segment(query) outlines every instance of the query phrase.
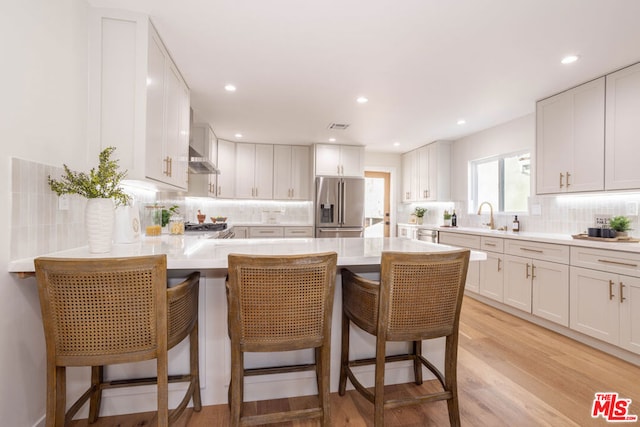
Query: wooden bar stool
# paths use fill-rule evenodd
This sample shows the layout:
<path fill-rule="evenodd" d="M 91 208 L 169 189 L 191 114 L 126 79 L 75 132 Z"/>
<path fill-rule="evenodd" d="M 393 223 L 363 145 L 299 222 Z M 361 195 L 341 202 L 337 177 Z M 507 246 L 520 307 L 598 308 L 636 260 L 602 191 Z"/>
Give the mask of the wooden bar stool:
<path fill-rule="evenodd" d="M 154 384 L 158 386 L 158 425 L 164 427 L 177 418 L 193 397 L 194 410 L 199 411 L 201 406 L 198 359 L 198 289 L 200 273 L 196 272 L 175 287 L 167 288 L 166 255 L 144 257 L 88 259 L 37 258 L 35 264 L 47 351 L 47 406 L 46 425 L 60 427 L 67 424 L 86 401 L 90 401 L 89 422 L 97 421 L 99 413 L 102 390 L 108 388 Z M 105 365 L 143 361 L 157 358 L 157 376 L 153 378 L 132 379 L 104 382 L 103 375 Z M 66 366 L 92 366 L 91 386 L 70 408 L 66 415 Z M 168 350 L 188 336 L 190 343 L 190 374 L 173 377 L 168 377 Z M 168 402 L 168 382 L 189 381 L 189 387 L 181 403 L 169 415 Z"/>
<path fill-rule="evenodd" d="M 342 340 L 339 394 L 344 396 L 347 377 L 358 391 L 374 405 L 374 423 L 376 427 L 383 427 L 385 409 L 440 400 L 447 400 L 450 424 L 454 426 L 460 426 L 456 375 L 459 319 L 470 250 L 457 250 L 444 253 L 423 254 L 415 253 L 382 252 L 380 283 L 360 277 L 347 269 L 342 269 L 343 312 L 342 321 Z M 400 399 L 384 399 L 384 379 L 385 363 L 399 360 L 412 360 L 415 380 L 418 385 L 422 383 L 422 365 L 429 369 L 437 378 L 442 386 L 442 391 L 416 397 L 412 396 Z M 376 337 L 376 358 L 349 361 L 349 344 L 350 322 Z M 422 355 L 422 340 L 446 336 L 445 361 L 445 375 Z M 352 371 L 353 366 L 375 364 L 375 384 L 372 392 L 361 384 Z M 408 354 L 396 356 L 385 356 L 386 341 L 412 341 L 412 347 Z"/>
<path fill-rule="evenodd" d="M 227 284 L 229 331 L 231 342 L 231 380 L 229 394 L 232 426 L 264 424 L 310 418 L 319 418 L 323 426 L 330 426 L 329 396 L 331 319 L 334 297 L 337 253 L 330 253 L 284 256 L 257 256 L 234 254 L 228 255 L 228 277 Z M 316 374 L 319 404 L 314 408 L 246 416 L 242 414 L 243 400 L 244 376 L 315 370 Z M 315 364 L 246 369 L 244 363 L 244 352 L 279 352 L 314 348 Z"/>

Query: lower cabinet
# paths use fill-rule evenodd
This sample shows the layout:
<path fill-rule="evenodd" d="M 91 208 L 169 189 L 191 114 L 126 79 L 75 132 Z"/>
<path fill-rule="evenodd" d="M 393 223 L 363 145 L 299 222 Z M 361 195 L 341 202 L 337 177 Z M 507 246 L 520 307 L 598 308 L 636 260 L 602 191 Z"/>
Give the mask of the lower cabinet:
<path fill-rule="evenodd" d="M 487 257 L 486 261 L 480 262 L 480 270 L 479 293 L 485 297 L 490 298 L 499 302 L 503 302 L 504 298 L 504 287 L 505 283 L 503 251 L 504 244 L 503 239 L 483 236 L 481 239 L 481 245 L 480 249 L 486 252 Z"/>
<path fill-rule="evenodd" d="M 242 226 L 240 227 L 234 227 L 235 238 L 306 238 L 313 237 L 314 228 L 311 226 Z"/>
<path fill-rule="evenodd" d="M 640 278 L 615 274 L 608 272 L 576 267 L 571 267 L 571 314 L 570 327 L 575 330 L 601 340 L 640 354 Z"/>
<path fill-rule="evenodd" d="M 569 269 L 568 265 L 510 255 L 505 255 L 504 303 L 524 311 L 565 326 L 569 326 Z"/>

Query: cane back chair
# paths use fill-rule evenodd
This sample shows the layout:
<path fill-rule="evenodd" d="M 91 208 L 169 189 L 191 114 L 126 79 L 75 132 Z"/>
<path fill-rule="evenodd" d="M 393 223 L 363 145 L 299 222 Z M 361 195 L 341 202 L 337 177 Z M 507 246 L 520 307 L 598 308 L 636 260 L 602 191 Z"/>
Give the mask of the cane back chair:
<path fill-rule="evenodd" d="M 69 423 L 77 411 L 89 400 L 89 423 L 98 419 L 103 389 L 139 385 L 158 384 L 158 426 L 166 426 L 180 415 L 192 397 L 194 410 L 199 411 L 201 406 L 198 359 L 198 298 L 199 272 L 193 273 L 175 287 L 167 288 L 166 255 L 120 258 L 65 259 L 59 258 L 36 258 L 35 265 L 46 342 L 47 364 L 47 427 L 61 427 Z M 104 365 L 143 361 L 157 358 L 157 377 L 112 381 L 104 381 Z M 91 386 L 66 412 L 66 366 L 91 366 Z M 190 371 L 188 375 L 168 376 L 168 351 L 188 336 L 190 344 Z M 168 382 L 189 381 L 188 389 L 181 403 L 170 413 L 168 407 Z"/>
<path fill-rule="evenodd" d="M 347 269 L 342 269 L 343 312 L 342 321 L 342 339 L 339 394 L 344 396 L 347 377 L 358 391 L 374 405 L 374 423 L 376 427 L 383 426 L 385 409 L 446 399 L 451 426 L 460 425 L 456 374 L 459 318 L 470 252 L 469 250 L 456 250 L 443 253 L 416 253 L 382 252 L 380 282 L 364 279 Z M 422 364 L 431 371 L 442 385 L 442 391 L 416 397 L 410 396 L 398 399 L 384 399 L 384 378 L 385 362 L 412 360 L 416 385 L 422 384 Z M 349 344 L 350 322 L 376 337 L 376 358 L 349 361 Z M 422 355 L 422 340 L 446 337 L 444 374 Z M 372 391 L 359 382 L 351 367 L 375 364 L 375 383 Z M 385 350 L 387 341 L 402 341 L 411 342 L 411 348 L 407 354 L 402 355 L 386 356 Z"/>
<path fill-rule="evenodd" d="M 337 256 L 335 252 L 326 253 L 283 256 L 256 256 L 233 254 L 228 255 L 228 279 L 227 283 L 229 331 L 231 342 L 231 380 L 229 394 L 232 426 L 263 424 L 309 418 L 319 418 L 323 426 L 330 426 L 329 396 L 331 319 L 334 297 Z M 318 389 L 318 406 L 314 408 L 253 415 L 243 415 L 244 376 L 315 370 Z M 244 363 L 244 352 L 278 352 L 314 348 L 315 364 L 246 369 Z"/>

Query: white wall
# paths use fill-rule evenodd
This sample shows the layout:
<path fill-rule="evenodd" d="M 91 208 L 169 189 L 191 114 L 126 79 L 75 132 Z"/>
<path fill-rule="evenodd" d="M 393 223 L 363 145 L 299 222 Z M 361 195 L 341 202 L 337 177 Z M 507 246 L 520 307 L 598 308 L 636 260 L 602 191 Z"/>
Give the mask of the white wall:
<path fill-rule="evenodd" d="M 2 149 L 0 153 L 0 199 L 6 208 L 0 210 L 0 223 L 5 224 L 5 230 L 9 229 L 11 209 L 11 158 L 16 157 L 58 166 L 64 163 L 78 169 L 86 167 L 87 74 L 87 3 L 83 0 L 14 0 L 3 2 L 0 18 L 0 50 L 3 54 L 4 62 L 0 72 L 0 145 Z M 9 239 L 6 235 L 0 246 L 0 274 L 2 278 L 0 288 L 0 388 L 0 418 L 3 426 L 31 426 L 40 422 L 45 413 L 45 351 L 36 283 L 34 279 L 19 279 L 7 272 L 9 257 Z"/>

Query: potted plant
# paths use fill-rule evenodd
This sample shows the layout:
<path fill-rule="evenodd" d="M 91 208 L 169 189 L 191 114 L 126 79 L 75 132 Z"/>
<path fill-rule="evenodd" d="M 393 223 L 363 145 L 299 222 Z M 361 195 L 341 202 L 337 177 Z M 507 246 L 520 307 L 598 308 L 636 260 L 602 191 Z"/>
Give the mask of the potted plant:
<path fill-rule="evenodd" d="M 451 222 L 452 214 L 447 210 L 445 210 L 443 216 L 444 222 L 444 226 L 448 227 L 451 226 Z"/>
<path fill-rule="evenodd" d="M 419 224 L 422 224 L 424 215 L 427 211 L 427 209 L 426 208 L 416 207 L 414 210 L 414 215 L 416 216 L 418 225 Z"/>
<path fill-rule="evenodd" d="M 115 214 L 114 210 L 115 206 L 129 204 L 130 196 L 124 192 L 120 185 L 126 175 L 126 171 L 122 172 L 118 171 L 118 161 L 110 159 L 115 147 L 107 147 L 99 155 L 99 163 L 97 168 L 92 168 L 89 173 L 72 171 L 66 164 L 63 165 L 64 173 L 60 179 L 54 179 L 48 175 L 48 183 L 50 187 L 58 196 L 70 194 L 76 194 L 88 199 L 85 211 L 85 222 L 89 244 L 89 252 L 94 253 L 110 252 L 111 247 Z"/>
<path fill-rule="evenodd" d="M 616 236 L 627 236 L 627 231 L 631 229 L 630 224 L 630 219 L 625 216 L 613 216 L 609 222 L 610 228 L 616 231 Z"/>

